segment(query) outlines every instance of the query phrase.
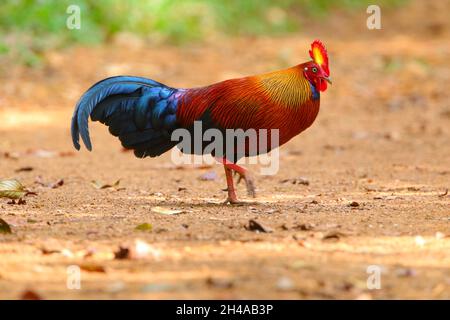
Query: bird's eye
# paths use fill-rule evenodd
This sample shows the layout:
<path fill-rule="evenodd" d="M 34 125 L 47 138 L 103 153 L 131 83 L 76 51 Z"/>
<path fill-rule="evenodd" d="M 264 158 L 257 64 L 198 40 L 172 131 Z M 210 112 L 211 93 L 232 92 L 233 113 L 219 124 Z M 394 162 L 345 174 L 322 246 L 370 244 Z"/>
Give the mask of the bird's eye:
<path fill-rule="evenodd" d="M 317 68 L 315 67 L 312 68 L 313 73 L 316 73 L 317 72 Z"/>

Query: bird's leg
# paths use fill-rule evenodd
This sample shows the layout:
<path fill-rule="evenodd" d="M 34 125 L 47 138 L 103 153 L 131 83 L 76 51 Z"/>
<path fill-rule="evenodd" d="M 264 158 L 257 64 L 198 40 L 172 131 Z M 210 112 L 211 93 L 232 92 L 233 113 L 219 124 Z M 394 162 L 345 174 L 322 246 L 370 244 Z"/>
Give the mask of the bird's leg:
<path fill-rule="evenodd" d="M 238 183 L 243 179 L 245 180 L 248 195 L 254 197 L 256 196 L 254 179 L 250 173 L 247 169 L 227 160 L 226 158 L 216 158 L 216 160 L 224 165 L 226 171 L 227 168 L 233 171 L 239 175 Z M 228 177 L 227 180 L 228 182 Z"/>
<path fill-rule="evenodd" d="M 237 199 L 236 193 L 234 187 L 234 183 L 232 173 L 232 169 L 228 168 L 224 163 L 224 167 L 227 183 L 227 187 L 228 197 L 225 203 L 238 204 L 239 202 Z"/>
<path fill-rule="evenodd" d="M 237 184 L 239 184 L 241 180 L 244 180 L 246 185 L 247 193 L 249 196 L 254 197 L 256 196 L 254 179 L 248 169 L 245 168 L 233 163 L 229 164 L 224 164 L 227 166 L 231 169 L 237 174 L 240 175 L 238 179 Z"/>

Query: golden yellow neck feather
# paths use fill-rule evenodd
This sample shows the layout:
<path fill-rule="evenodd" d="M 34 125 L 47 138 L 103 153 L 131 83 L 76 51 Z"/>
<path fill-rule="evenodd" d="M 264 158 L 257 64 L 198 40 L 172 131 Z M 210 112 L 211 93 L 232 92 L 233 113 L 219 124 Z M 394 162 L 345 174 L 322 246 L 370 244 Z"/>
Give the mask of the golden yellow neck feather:
<path fill-rule="evenodd" d="M 292 108 L 298 107 L 311 98 L 311 94 L 312 94 L 309 82 L 304 76 L 301 69 L 297 66 L 291 68 L 255 76 L 256 83 L 269 98 L 281 106 Z"/>

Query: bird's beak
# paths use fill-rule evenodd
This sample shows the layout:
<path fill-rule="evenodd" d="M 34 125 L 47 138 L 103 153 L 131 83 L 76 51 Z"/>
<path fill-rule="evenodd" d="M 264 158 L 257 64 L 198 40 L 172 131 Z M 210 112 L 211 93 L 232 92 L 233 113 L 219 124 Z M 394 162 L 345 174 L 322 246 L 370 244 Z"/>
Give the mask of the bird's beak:
<path fill-rule="evenodd" d="M 332 82 L 330 77 L 322 77 L 322 79 L 326 81 L 331 85 L 332 85 Z"/>

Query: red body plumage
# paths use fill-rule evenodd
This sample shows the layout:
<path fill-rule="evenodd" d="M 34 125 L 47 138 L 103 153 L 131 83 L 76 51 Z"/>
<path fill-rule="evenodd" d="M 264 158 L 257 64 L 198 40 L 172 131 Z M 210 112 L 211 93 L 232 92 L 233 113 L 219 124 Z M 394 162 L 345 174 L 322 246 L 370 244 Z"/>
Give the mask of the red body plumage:
<path fill-rule="evenodd" d="M 268 134 L 270 139 L 270 129 L 279 129 L 280 146 L 285 143 L 311 125 L 318 114 L 320 101 L 314 94 L 312 87 L 303 73 L 305 63 L 291 68 L 260 75 L 228 80 L 201 88 L 188 89 L 181 98 L 177 113 L 177 117 L 183 127 L 187 127 L 197 120 L 208 110 L 214 122 L 223 129 L 269 129 Z"/>

